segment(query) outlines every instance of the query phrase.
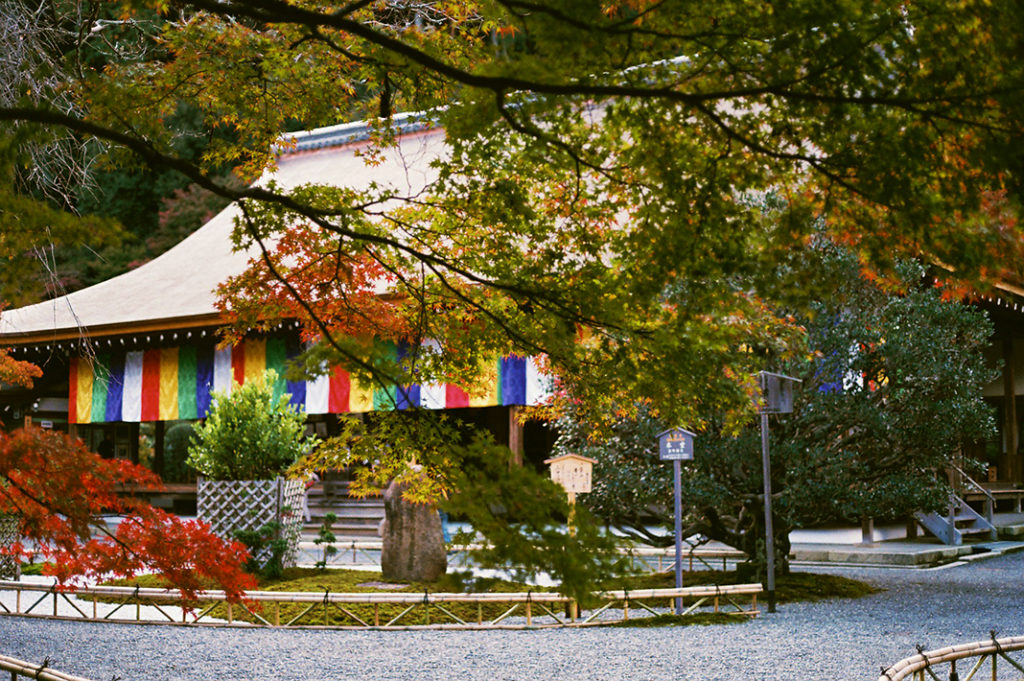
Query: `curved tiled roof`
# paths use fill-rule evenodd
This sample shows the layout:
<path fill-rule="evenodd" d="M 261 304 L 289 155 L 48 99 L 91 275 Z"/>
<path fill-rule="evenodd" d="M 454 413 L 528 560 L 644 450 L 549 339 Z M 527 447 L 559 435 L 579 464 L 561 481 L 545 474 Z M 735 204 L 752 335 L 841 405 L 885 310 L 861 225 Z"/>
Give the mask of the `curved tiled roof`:
<path fill-rule="evenodd" d="M 215 305 L 217 284 L 243 271 L 251 254 L 232 249 L 231 234 L 238 207 L 231 205 L 164 254 L 131 271 L 89 287 L 55 299 L 3 312 L 0 316 L 0 342 L 13 344 L 215 324 L 220 319 Z M 429 162 L 444 152 L 444 130 L 430 129 L 421 117 L 409 116 L 396 122 L 402 134 L 395 146 L 387 150 L 384 162 L 368 166 L 356 151 L 365 145 L 368 127 L 360 122 L 294 134 L 290 144 L 282 145 L 277 169 L 271 176 L 281 187 L 288 188 L 311 182 L 362 189 L 373 183 L 392 188 L 398 193 L 413 194 L 422 190 L 434 176 Z"/>

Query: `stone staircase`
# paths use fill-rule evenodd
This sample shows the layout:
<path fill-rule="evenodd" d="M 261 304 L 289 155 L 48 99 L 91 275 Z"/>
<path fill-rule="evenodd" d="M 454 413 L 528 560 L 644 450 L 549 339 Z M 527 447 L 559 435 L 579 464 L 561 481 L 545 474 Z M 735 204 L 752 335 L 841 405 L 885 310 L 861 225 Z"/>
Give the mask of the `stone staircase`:
<path fill-rule="evenodd" d="M 315 534 L 319 529 L 326 513 L 332 513 L 338 518 L 332 525 L 332 531 L 340 541 L 346 538 L 361 539 L 379 539 L 378 528 L 384 517 L 384 505 L 382 497 L 371 497 L 360 499 L 349 496 L 349 480 L 342 474 L 329 474 L 322 480 L 317 482 L 307 491 L 308 503 L 311 519 L 305 523 L 303 532 Z"/>

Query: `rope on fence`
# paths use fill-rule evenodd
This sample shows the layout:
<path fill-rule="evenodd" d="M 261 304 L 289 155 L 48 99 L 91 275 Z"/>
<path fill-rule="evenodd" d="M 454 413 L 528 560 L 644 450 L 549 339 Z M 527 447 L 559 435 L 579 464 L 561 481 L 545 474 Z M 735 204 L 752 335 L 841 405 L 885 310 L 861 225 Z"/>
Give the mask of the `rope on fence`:
<path fill-rule="evenodd" d="M 923 646 L 918 646 L 918 654 L 900 661 L 881 672 L 878 681 L 902 681 L 916 676 L 923 680 L 926 674 L 935 679 L 941 679 L 932 668 L 938 665 L 951 664 L 950 677 L 959 677 L 953 665 L 958 660 L 969 658 L 977 658 L 976 662 L 964 678 L 971 679 L 985 661 L 990 657 L 992 664 L 992 680 L 996 679 L 997 660 L 1002 659 L 1019 672 L 1024 673 L 1024 665 L 1010 657 L 1009 653 L 1024 650 L 1024 636 L 996 638 L 996 631 L 990 631 L 990 639 L 933 650 L 925 651 Z"/>
<path fill-rule="evenodd" d="M 27 679 L 35 679 L 39 681 L 89 681 L 91 680 L 71 675 L 50 668 L 50 658 L 46 657 L 41 665 L 35 665 L 16 658 L 0 655 L 0 670 L 10 672 L 12 681 L 16 681 L 19 677 Z"/>

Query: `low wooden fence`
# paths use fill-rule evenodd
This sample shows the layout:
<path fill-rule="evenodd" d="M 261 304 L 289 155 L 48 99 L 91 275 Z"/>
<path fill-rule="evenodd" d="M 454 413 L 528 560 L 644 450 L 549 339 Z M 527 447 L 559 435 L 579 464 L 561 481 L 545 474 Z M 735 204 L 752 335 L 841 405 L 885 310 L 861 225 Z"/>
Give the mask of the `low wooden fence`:
<path fill-rule="evenodd" d="M 41 665 L 36 665 L 11 657 L 0 655 L 0 670 L 10 673 L 10 681 L 16 681 L 20 678 L 29 679 L 37 679 L 41 681 L 89 681 L 89 680 L 51 669 L 46 661 Z"/>
<path fill-rule="evenodd" d="M 935 681 L 972 681 L 975 677 L 992 681 L 1024 679 L 1024 665 L 1020 659 L 1014 659 L 1011 653 L 1024 650 L 1024 635 L 997 639 L 994 631 L 990 639 L 928 651 L 919 650 L 917 655 L 902 660 L 883 672 L 877 681 L 924 681 L 929 678 Z M 959 671 L 956 665 L 961 662 Z"/>
<path fill-rule="evenodd" d="M 306 626 L 337 626 L 341 628 L 403 629 L 424 627 L 439 628 L 520 628 L 584 626 L 630 620 L 631 610 L 657 615 L 656 602 L 670 603 L 679 596 L 688 604 L 685 615 L 701 609 L 750 617 L 758 615 L 757 596 L 762 590 L 761 584 L 750 584 L 602 592 L 594 595 L 597 607 L 580 614 L 575 600 L 554 592 L 458 593 L 418 593 L 246 592 L 246 603 L 229 603 L 222 591 L 201 591 L 192 603 L 184 604 L 178 591 L 166 589 L 99 586 L 81 588 L 73 593 L 64 592 L 51 585 L 6 581 L 0 583 L 0 591 L 15 591 L 15 608 L 0 605 L 0 614 L 98 621 L 143 621 L 182 624 L 238 624 L 275 627 Z M 453 612 L 452 603 L 475 605 L 475 619 Z M 282 616 L 282 605 L 299 605 L 299 612 Z M 142 617 L 144 605 L 154 608 L 159 618 Z M 484 617 L 485 605 L 491 611 L 496 603 L 501 606 L 496 617 Z M 169 603 L 191 606 L 171 613 Z M 210 613 L 217 607 L 220 616 L 216 622 Z M 331 624 L 340 617 L 350 624 Z M 739 601 L 749 598 L 749 607 Z M 508 621 L 515 614 L 517 622 Z"/>

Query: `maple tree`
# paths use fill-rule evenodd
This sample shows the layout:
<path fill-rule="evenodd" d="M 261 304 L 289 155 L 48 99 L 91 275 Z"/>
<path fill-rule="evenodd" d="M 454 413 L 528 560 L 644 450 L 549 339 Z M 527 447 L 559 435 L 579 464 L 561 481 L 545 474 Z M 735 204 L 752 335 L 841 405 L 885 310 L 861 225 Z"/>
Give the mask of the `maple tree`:
<path fill-rule="evenodd" d="M 1022 73 L 1018 8 L 1001 2 L 823 3 L 816 0 L 753 6 L 721 0 L 694 12 L 687 5 L 642 2 L 357 2 L 337 9 L 297 2 L 137 2 L 55 3 L 59 18 L 93 29 L 69 36 L 64 56 L 103 52 L 102 70 L 79 58 L 59 83 L 44 82 L 27 97 L 8 96 L 0 105 L 0 119 L 16 123 L 13 137 L 57 131 L 102 142 L 110 160 L 176 170 L 196 186 L 244 203 L 237 243 L 267 249 L 248 281 L 232 282 L 228 303 L 240 312 L 239 332 L 298 313 L 310 337 L 325 337 L 335 360 L 389 383 L 409 378 L 412 364 L 368 363 L 350 331 L 397 340 L 436 339 L 441 351 L 423 351 L 415 362 L 418 377 L 465 379 L 481 358 L 496 352 L 546 353 L 563 386 L 599 412 L 628 395 L 648 397 L 675 421 L 698 428 L 720 410 L 749 415 L 750 376 L 761 362 L 735 350 L 740 345 L 782 349 L 801 331 L 766 302 L 803 296 L 799 266 L 784 280 L 768 274 L 780 259 L 799 263 L 810 237 L 808 216 L 825 216 L 829 237 L 851 245 L 866 265 L 884 274 L 901 253 L 949 265 L 952 277 L 975 282 L 994 271 L 996 242 L 1018 240 Z M 436 162 L 437 179 L 412 196 L 382 186 L 359 191 L 312 185 L 289 190 L 265 184 L 236 188 L 217 181 L 225 163 L 252 180 L 274 164 L 274 144 L 283 130 L 378 114 L 376 134 L 364 154 L 371 164 L 395 140 L 394 113 L 426 110 L 447 132 L 448 153 Z M 185 101 L 214 129 L 225 129 L 196 163 L 177 153 L 174 132 L 161 125 Z M 269 278 L 280 282 L 261 318 L 246 314 L 246 299 L 265 299 Z M 756 199 L 771 190 L 783 201 L 767 216 Z M 1007 206 L 997 221 L 984 204 L 993 195 Z M 674 367 L 671 382 L 647 369 L 655 364 Z M 286 254 L 296 255 L 305 266 L 285 268 Z M 280 237 L 293 248 L 273 254 Z"/>
<path fill-rule="evenodd" d="M 153 472 L 124 460 L 107 460 L 88 450 L 81 441 L 61 433 L 30 426 L 0 435 L 0 513 L 14 514 L 19 519 L 23 541 L 3 549 L 25 559 L 30 556 L 51 561 L 43 570 L 71 589 L 83 580 L 157 572 L 186 597 L 212 585 L 225 591 L 228 598 L 237 601 L 244 597 L 244 590 L 255 588 L 256 582 L 242 567 L 248 556 L 242 544 L 222 540 L 211 532 L 208 525 L 194 520 L 184 520 L 150 505 L 145 499 L 133 496 L 131 491 L 159 491 L 163 485 Z M 114 529 L 109 527 L 103 517 L 112 514 L 122 516 Z"/>

